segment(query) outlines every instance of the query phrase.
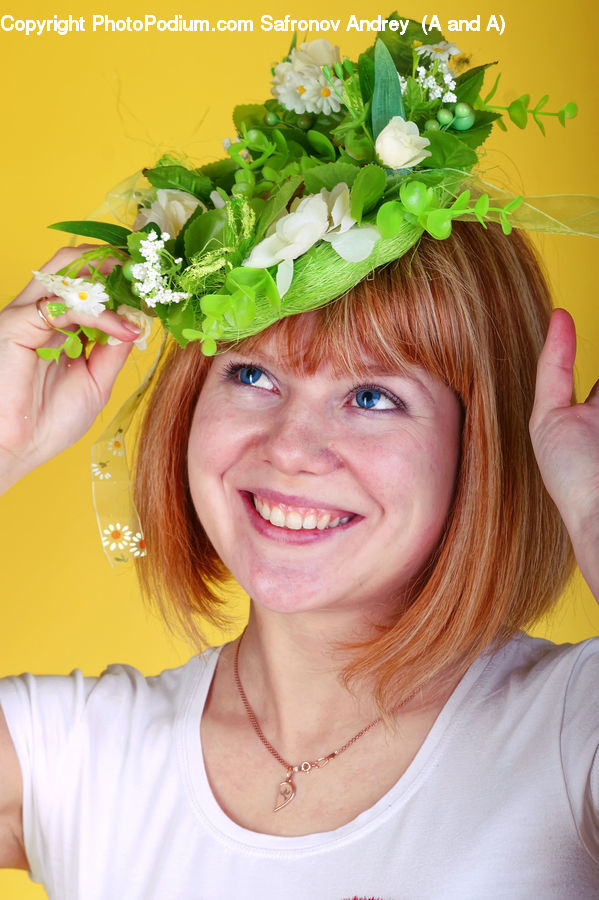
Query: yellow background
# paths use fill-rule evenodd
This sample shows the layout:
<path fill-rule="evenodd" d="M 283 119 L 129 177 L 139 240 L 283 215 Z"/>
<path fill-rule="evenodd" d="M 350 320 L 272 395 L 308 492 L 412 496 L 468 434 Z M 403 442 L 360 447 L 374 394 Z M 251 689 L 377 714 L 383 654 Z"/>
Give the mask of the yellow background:
<path fill-rule="evenodd" d="M 187 2 L 144 5 L 135 1 L 78 6 L 30 4 L 3 8 L 18 18 L 65 17 L 105 13 L 115 18 L 152 13 L 165 20 L 179 13 L 188 18 L 254 18 L 254 33 L 51 34 L 38 37 L 0 33 L 0 81 L 2 87 L 2 187 L 0 252 L 3 258 L 0 303 L 8 302 L 60 244 L 61 236 L 44 228 L 50 221 L 84 217 L 101 203 L 105 191 L 170 148 L 181 148 L 200 162 L 222 156 L 222 138 L 234 135 L 230 115 L 234 103 L 261 102 L 269 95 L 269 66 L 285 56 L 292 34 L 261 33 L 258 20 L 263 13 L 343 19 L 335 41 L 350 58 L 372 42 L 375 35 L 343 31 L 348 15 L 369 18 L 391 10 L 368 2 L 272 4 L 234 1 L 211 8 Z M 90 494 L 89 459 L 91 442 L 137 383 L 149 360 L 140 353 L 123 374 L 104 417 L 78 445 L 30 475 L 2 499 L 2 617 L 0 627 L 0 672 L 67 672 L 77 666 L 92 675 L 116 660 L 131 663 L 150 673 L 181 663 L 191 654 L 140 604 L 133 573 L 111 571 L 99 545 Z M 398 11 L 415 19 L 436 11 L 443 26 L 450 19 L 471 19 L 481 13 L 481 33 L 446 34 L 478 64 L 498 59 L 503 76 L 495 102 L 504 104 L 527 91 L 534 102 L 549 92 L 551 110 L 574 98 L 581 113 L 564 128 L 548 119 L 546 139 L 532 124 L 523 133 L 510 124 L 508 134 L 497 132 L 490 141 L 493 162 L 503 168 L 525 194 L 599 192 L 595 170 L 598 144 L 594 34 L 599 23 L 593 0 L 488 3 L 439 0 L 435 6 L 413 1 Z M 599 374 L 599 311 L 593 278 L 599 245 L 586 238 L 548 237 L 538 239 L 559 302 L 575 315 L 579 339 L 578 388 L 584 397 Z M 538 632 L 558 641 L 577 640 L 599 632 L 599 614 L 585 585 L 577 577 L 554 616 Z M 0 896 L 8 900 L 46 896 L 24 873 L 0 872 Z M 504 35 L 483 28 L 490 13 L 505 16 Z"/>

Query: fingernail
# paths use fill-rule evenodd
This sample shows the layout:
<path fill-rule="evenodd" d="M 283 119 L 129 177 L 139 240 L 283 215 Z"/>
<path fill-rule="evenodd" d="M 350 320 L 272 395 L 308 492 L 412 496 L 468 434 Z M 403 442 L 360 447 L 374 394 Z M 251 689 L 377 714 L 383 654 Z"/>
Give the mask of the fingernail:
<path fill-rule="evenodd" d="M 122 323 L 123 328 L 136 335 L 141 334 L 141 329 L 130 323 L 123 320 L 121 320 L 121 325 Z"/>

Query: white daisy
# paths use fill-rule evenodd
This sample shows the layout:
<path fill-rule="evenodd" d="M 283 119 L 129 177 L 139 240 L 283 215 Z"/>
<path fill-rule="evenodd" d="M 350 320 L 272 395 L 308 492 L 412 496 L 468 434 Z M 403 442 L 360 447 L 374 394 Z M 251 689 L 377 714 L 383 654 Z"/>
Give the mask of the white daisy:
<path fill-rule="evenodd" d="M 105 304 L 110 300 L 101 283 L 87 281 L 81 278 L 72 278 L 68 276 L 45 273 L 33 271 L 35 278 L 56 296 L 60 297 L 69 308 L 94 316 L 100 315 L 105 309 Z"/>
<path fill-rule="evenodd" d="M 339 78 L 333 78 L 333 84 L 332 86 L 321 72 L 315 79 L 308 82 L 303 98 L 305 101 L 307 111 L 313 113 L 322 113 L 327 115 L 333 112 L 338 112 L 343 102 L 340 96 L 342 88 L 342 84 Z M 340 92 L 336 93 L 335 89 Z"/>
<path fill-rule="evenodd" d="M 146 544 L 144 536 L 141 532 L 138 532 L 131 537 L 129 548 L 134 557 L 141 557 L 146 556 Z"/>
<path fill-rule="evenodd" d="M 116 524 L 109 524 L 108 528 L 103 530 L 104 536 L 101 543 L 111 551 L 117 549 L 121 550 L 126 548 L 131 540 L 132 534 L 128 526 L 124 526 L 117 522 Z"/>
<path fill-rule="evenodd" d="M 436 44 L 424 44 L 416 48 L 416 52 L 421 57 L 429 57 L 435 59 L 439 59 L 444 62 L 448 62 L 450 56 L 458 55 L 461 52 L 454 43 L 443 41 Z"/>
<path fill-rule="evenodd" d="M 123 437 L 121 432 L 117 432 L 113 439 L 109 442 L 107 448 L 109 452 L 116 456 L 123 456 L 125 452 L 125 446 Z"/>
<path fill-rule="evenodd" d="M 111 473 L 106 470 L 109 465 L 109 462 L 101 462 L 97 464 L 93 463 L 91 467 L 92 475 L 100 480 L 107 480 L 111 478 Z"/>

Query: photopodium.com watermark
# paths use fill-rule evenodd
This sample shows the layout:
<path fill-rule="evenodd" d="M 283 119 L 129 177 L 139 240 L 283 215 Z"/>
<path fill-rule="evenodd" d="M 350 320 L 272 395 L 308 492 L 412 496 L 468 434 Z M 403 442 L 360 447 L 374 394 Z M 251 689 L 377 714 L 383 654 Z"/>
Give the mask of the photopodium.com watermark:
<path fill-rule="evenodd" d="M 61 18 L 56 15 L 47 19 L 25 18 L 7 13 L 0 15 L 0 33 L 34 37 L 75 35 L 85 33 L 111 34 L 116 33 L 184 33 L 207 34 L 211 33 L 296 32 L 302 34 L 331 35 L 342 32 L 378 32 L 387 30 L 405 34 L 410 20 L 395 19 L 387 20 L 382 14 L 372 19 L 365 19 L 352 14 L 343 19 L 312 19 L 293 16 L 288 14 L 281 18 L 267 13 L 260 16 L 246 19 L 221 18 L 217 19 L 191 19 L 177 14 L 168 19 L 162 19 L 152 14 L 136 17 L 113 18 L 105 14 L 95 14 L 91 16 L 76 16 L 71 14 L 66 18 Z M 424 16 L 421 23 L 424 35 L 434 28 L 446 33 L 472 31 L 476 32 L 485 31 L 503 35 L 506 21 L 501 14 L 487 13 L 464 19 L 459 18 L 442 20 L 435 14 Z"/>

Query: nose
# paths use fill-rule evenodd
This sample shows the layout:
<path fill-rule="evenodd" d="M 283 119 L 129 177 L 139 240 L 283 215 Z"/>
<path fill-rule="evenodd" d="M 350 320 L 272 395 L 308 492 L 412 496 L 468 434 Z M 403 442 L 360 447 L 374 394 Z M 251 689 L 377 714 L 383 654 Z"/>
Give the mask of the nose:
<path fill-rule="evenodd" d="M 303 406 L 298 403 L 289 403 L 281 406 L 274 417 L 269 423 L 263 438 L 263 450 L 266 460 L 281 472 L 290 475 L 306 473 L 311 474 L 327 474 L 341 467 L 342 462 L 335 448 L 329 420 L 325 413 L 318 414 L 313 407 Z"/>

